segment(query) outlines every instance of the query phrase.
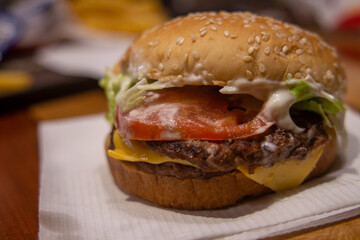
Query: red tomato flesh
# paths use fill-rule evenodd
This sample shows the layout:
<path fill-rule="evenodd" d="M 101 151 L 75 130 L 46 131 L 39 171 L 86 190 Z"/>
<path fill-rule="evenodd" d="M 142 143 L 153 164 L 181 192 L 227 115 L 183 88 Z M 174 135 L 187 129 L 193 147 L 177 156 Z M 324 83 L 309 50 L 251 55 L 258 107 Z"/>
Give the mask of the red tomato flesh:
<path fill-rule="evenodd" d="M 247 137 L 263 132 L 275 123 L 267 120 L 259 113 L 260 109 L 252 110 L 246 109 L 240 106 L 233 107 L 234 103 L 229 100 L 229 96 L 220 93 L 218 87 L 190 86 L 185 87 L 170 88 L 148 92 L 146 97 L 140 105 L 128 112 L 122 112 L 118 107 L 116 113 L 115 124 L 121 136 L 133 140 L 183 140 L 194 139 L 215 140 L 234 139 Z"/>

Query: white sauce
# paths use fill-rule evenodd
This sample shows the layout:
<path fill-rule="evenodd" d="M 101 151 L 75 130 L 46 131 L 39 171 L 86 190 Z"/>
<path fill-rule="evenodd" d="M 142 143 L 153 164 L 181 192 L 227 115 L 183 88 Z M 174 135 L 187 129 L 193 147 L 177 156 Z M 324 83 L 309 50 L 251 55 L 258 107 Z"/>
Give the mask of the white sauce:
<path fill-rule="evenodd" d="M 290 107 L 297 101 L 294 95 L 290 93 L 289 89 L 286 87 L 285 82 L 278 82 L 265 79 L 258 78 L 251 81 L 244 79 L 239 79 L 230 81 L 227 86 L 224 87 L 219 91 L 224 94 L 249 94 L 261 100 L 265 103 L 263 108 L 260 114 L 266 118 L 266 119 L 275 121 L 278 127 L 286 129 L 291 130 L 297 133 L 301 132 L 303 129 L 298 127 L 293 121 L 290 116 L 289 111 Z"/>
<path fill-rule="evenodd" d="M 285 82 L 278 82 L 265 79 L 261 78 L 257 78 L 251 81 L 247 79 L 243 78 L 240 79 L 232 80 L 227 83 L 227 86 L 225 86 L 219 91 L 223 94 L 249 94 L 260 100 L 264 101 L 265 102 L 273 92 L 281 88 L 287 89 L 285 85 Z"/>
<path fill-rule="evenodd" d="M 264 115 L 267 119 L 273 119 L 280 128 L 291 130 L 296 133 L 299 133 L 303 131 L 303 129 L 296 126 L 291 117 L 289 113 L 290 107 L 297 101 L 294 95 L 290 93 L 289 89 L 280 89 L 273 92 L 266 102 L 262 111 Z"/>

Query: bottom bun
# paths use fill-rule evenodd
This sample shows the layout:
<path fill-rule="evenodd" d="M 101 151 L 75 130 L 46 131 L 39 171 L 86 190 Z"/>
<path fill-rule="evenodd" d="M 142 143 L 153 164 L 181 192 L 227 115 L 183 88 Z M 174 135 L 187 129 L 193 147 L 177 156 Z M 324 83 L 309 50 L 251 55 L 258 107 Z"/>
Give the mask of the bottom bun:
<path fill-rule="evenodd" d="M 118 187 L 128 192 L 158 205 L 171 208 L 193 210 L 214 209 L 229 206 L 235 204 L 245 197 L 255 197 L 273 192 L 272 190 L 251 180 L 239 171 L 233 171 L 227 174 L 214 177 L 207 179 L 181 179 L 171 176 L 164 176 L 148 173 L 137 169 L 132 163 L 116 159 L 107 155 L 108 161 L 112 175 Z M 325 147 L 321 156 L 316 166 L 306 180 L 322 175 L 332 164 L 336 156 L 337 142 L 334 135 Z M 106 145 L 106 149 L 108 149 L 110 141 L 108 136 Z"/>

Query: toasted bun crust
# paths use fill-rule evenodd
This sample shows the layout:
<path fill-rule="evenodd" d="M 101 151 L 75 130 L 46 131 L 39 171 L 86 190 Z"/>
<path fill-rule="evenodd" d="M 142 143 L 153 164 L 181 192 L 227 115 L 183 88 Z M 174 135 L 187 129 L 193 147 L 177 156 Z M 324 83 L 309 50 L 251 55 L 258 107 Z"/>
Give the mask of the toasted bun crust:
<path fill-rule="evenodd" d="M 163 176 L 152 174 L 136 169 L 133 164 L 113 158 L 107 155 L 108 161 L 112 175 L 118 187 L 128 192 L 158 205 L 172 208 L 193 210 L 214 209 L 229 206 L 238 202 L 246 196 L 254 197 L 270 193 L 273 191 L 253 181 L 240 172 L 236 171 L 228 174 L 215 177 L 208 179 L 180 179 L 170 176 Z M 335 159 L 337 146 L 336 137 L 332 137 L 325 147 L 323 153 L 314 169 L 308 177 L 307 180 L 320 176 L 329 168 Z M 106 149 L 109 149 L 110 140 L 109 136 L 106 142 Z"/>
<path fill-rule="evenodd" d="M 178 18 L 149 30 L 143 33 L 132 45 L 121 62 L 121 69 L 134 77 L 145 77 L 162 81 L 169 81 L 180 86 L 185 84 L 198 85 L 217 85 L 224 86 L 231 80 L 242 78 L 250 80 L 257 78 L 263 78 L 274 81 L 285 81 L 289 76 L 298 79 L 303 79 L 308 74 L 317 82 L 323 84 L 324 90 L 342 99 L 345 89 L 345 79 L 344 72 L 335 50 L 313 33 L 305 31 L 293 25 L 288 24 L 266 17 L 262 17 L 247 13 L 221 13 L 198 13 Z"/>

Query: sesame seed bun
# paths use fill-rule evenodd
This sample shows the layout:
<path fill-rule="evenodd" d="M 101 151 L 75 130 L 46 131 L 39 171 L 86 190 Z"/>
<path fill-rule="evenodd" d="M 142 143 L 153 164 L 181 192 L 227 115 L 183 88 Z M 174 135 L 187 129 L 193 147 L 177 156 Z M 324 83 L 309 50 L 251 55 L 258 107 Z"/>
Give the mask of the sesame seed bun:
<path fill-rule="evenodd" d="M 225 86 L 229 81 L 242 78 L 250 80 L 257 78 L 263 78 L 274 81 L 284 81 L 288 78 L 303 79 L 308 74 L 317 82 L 323 84 L 324 90 L 339 98 L 343 97 L 345 91 L 344 72 L 335 50 L 316 35 L 292 25 L 281 22 L 271 18 L 258 16 L 248 13 L 221 13 L 197 13 L 175 19 L 169 22 L 144 32 L 130 47 L 120 65 L 122 70 L 135 77 L 143 77 L 165 81 L 169 81 L 180 86 L 185 85 L 214 85 Z"/>

